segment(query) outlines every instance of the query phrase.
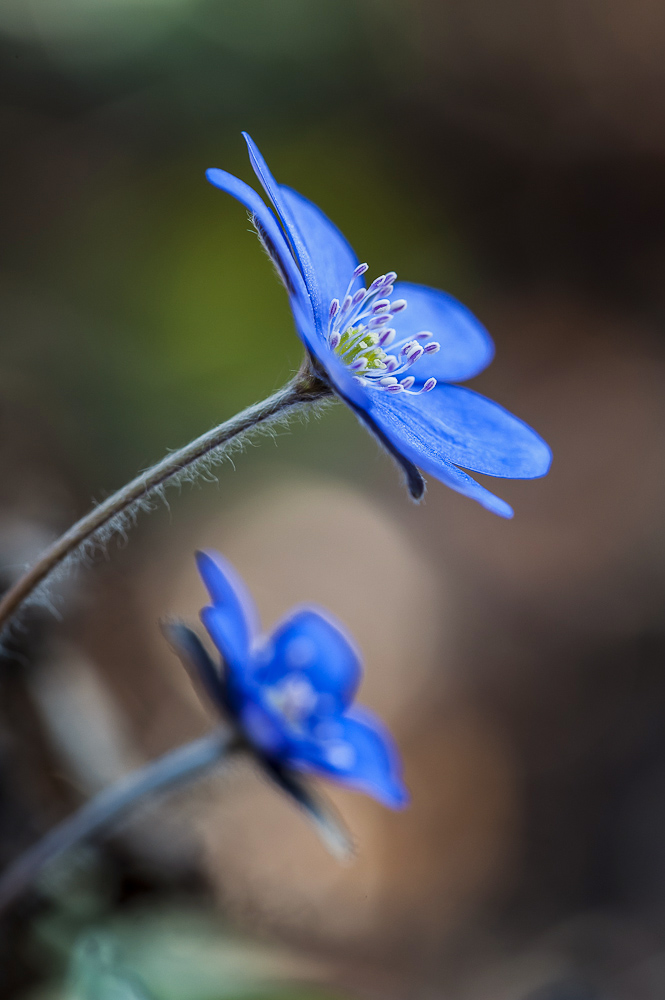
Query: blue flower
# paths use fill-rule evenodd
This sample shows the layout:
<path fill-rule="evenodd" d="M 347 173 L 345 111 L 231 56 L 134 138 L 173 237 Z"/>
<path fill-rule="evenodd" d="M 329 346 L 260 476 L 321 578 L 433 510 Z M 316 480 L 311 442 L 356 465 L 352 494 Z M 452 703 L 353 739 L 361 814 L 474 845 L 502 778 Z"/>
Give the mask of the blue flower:
<path fill-rule="evenodd" d="M 260 634 L 256 609 L 249 593 L 231 565 L 216 552 L 198 552 L 197 564 L 212 603 L 201 611 L 201 618 L 222 658 L 221 672 L 192 642 L 191 632 L 185 629 L 171 633 L 181 648 L 186 643 L 209 695 L 239 728 L 249 744 L 283 785 L 283 770 L 316 774 L 370 795 L 389 807 L 400 808 L 408 803 L 408 794 L 402 782 L 400 757 L 391 735 L 370 711 L 352 705 L 362 675 L 358 651 L 341 627 L 318 607 L 297 607 L 266 636 Z"/>
<path fill-rule="evenodd" d="M 490 336 L 469 310 L 447 293 L 416 284 L 398 282 L 395 271 L 380 275 L 366 288 L 363 277 L 369 266 L 360 263 L 346 239 L 317 206 L 292 189 L 276 183 L 254 141 L 245 133 L 251 164 L 272 205 L 273 212 L 249 185 L 217 167 L 207 171 L 208 180 L 240 201 L 249 211 L 256 229 L 287 290 L 298 333 L 305 345 L 317 375 L 339 395 L 403 468 L 412 497 L 419 500 L 425 489 L 419 468 L 503 517 L 512 517 L 512 509 L 462 470 L 466 469 L 496 477 L 523 479 L 540 477 L 547 473 L 552 456 L 547 445 L 532 429 L 497 404 L 466 388 L 453 384 L 474 377 L 491 362 L 494 349 Z"/>

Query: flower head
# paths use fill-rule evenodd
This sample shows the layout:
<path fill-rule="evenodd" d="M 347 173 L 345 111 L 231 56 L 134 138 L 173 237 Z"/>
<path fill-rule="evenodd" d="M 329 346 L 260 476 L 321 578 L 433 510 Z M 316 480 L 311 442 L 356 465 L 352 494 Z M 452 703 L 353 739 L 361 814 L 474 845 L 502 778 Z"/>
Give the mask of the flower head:
<path fill-rule="evenodd" d="M 317 373 L 344 400 L 404 469 L 412 496 L 418 500 L 425 490 L 419 468 L 506 518 L 512 516 L 511 507 L 475 481 L 463 469 L 503 478 L 536 478 L 548 472 L 551 456 L 548 446 L 531 428 L 495 403 L 469 389 L 453 384 L 478 374 L 493 358 L 493 344 L 487 332 L 469 310 L 447 293 L 419 285 L 398 281 L 395 271 L 380 275 L 366 287 L 363 280 L 369 266 L 360 262 L 342 234 L 313 203 L 291 189 L 275 181 L 253 140 L 244 132 L 252 165 L 271 203 L 272 210 L 249 185 L 217 167 L 207 171 L 208 180 L 240 201 L 250 212 L 256 229 L 287 289 L 297 329 Z"/>
<path fill-rule="evenodd" d="M 388 731 L 370 711 L 352 705 L 361 677 L 360 657 L 348 634 L 321 609 L 310 607 L 295 608 L 267 635 L 260 634 L 255 606 L 240 577 L 217 552 L 198 552 L 196 561 L 212 602 L 200 612 L 202 620 L 222 658 L 221 670 L 198 658 L 204 684 L 217 705 L 232 718 L 256 753 L 274 768 L 313 773 L 368 794 L 394 809 L 406 805 L 409 796 L 402 782 L 399 754 Z"/>

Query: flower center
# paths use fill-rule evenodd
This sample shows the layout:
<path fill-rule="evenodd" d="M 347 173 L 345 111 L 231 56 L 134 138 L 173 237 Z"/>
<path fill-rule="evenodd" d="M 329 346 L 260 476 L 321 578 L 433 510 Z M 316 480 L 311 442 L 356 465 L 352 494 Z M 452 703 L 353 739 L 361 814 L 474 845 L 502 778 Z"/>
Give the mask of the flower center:
<path fill-rule="evenodd" d="M 317 695 L 309 680 L 297 674 L 288 674 L 281 682 L 265 690 L 265 694 L 268 704 L 286 720 L 290 725 L 297 726 L 310 716 L 317 704 Z"/>
<path fill-rule="evenodd" d="M 413 390 L 415 376 L 399 377 L 424 356 L 436 353 L 440 348 L 439 344 L 431 340 L 432 334 L 426 330 L 397 342 L 395 329 L 390 326 L 391 320 L 408 306 L 405 299 L 391 300 L 397 273 L 390 272 L 375 279 L 367 289 L 363 288 L 351 294 L 355 281 L 368 270 L 368 264 L 360 264 L 355 269 L 342 302 L 334 298 L 330 305 L 327 339 L 330 348 L 350 370 L 357 381 L 366 386 L 391 393 L 407 392 L 413 395 L 429 391 L 435 387 L 437 379 L 429 377 L 419 389 Z"/>

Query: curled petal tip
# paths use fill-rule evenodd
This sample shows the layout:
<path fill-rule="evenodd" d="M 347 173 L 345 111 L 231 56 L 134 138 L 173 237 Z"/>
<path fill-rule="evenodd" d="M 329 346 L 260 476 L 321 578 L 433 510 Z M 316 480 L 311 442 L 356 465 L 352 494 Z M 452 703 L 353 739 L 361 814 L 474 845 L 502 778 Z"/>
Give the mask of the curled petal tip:
<path fill-rule="evenodd" d="M 407 485 L 410 497 L 414 502 L 419 503 L 424 497 L 426 490 L 426 483 L 423 477 L 418 470 L 414 467 L 405 470 L 407 477 Z"/>

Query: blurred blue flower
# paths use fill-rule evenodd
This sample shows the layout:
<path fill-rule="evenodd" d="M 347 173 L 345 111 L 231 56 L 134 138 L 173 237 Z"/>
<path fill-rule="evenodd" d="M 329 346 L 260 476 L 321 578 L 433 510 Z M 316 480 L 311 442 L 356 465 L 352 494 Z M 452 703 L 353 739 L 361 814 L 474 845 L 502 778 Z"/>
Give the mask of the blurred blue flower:
<path fill-rule="evenodd" d="M 297 329 L 317 372 L 352 409 L 404 469 L 412 497 L 419 500 L 425 489 L 418 467 L 503 517 L 512 517 L 512 508 L 470 477 L 462 468 L 496 477 L 526 479 L 544 476 L 552 458 L 548 446 L 532 429 L 497 404 L 471 390 L 451 383 L 465 380 L 481 372 L 491 361 L 494 347 L 488 333 L 470 311 L 446 292 L 398 281 L 395 271 L 379 276 L 366 289 L 363 277 L 369 266 L 360 263 L 343 235 L 312 202 L 288 187 L 276 183 L 258 149 L 244 132 L 252 165 L 274 209 L 274 213 L 249 185 L 217 167 L 207 171 L 208 180 L 240 201 L 250 211 L 253 223 L 287 290 Z"/>
<path fill-rule="evenodd" d="M 402 781 L 400 757 L 391 735 L 370 711 L 351 706 L 362 675 L 358 652 L 342 628 L 321 610 L 310 606 L 294 609 L 267 637 L 260 634 L 256 609 L 249 593 L 231 565 L 216 552 L 198 552 L 196 561 L 212 603 L 201 611 L 201 618 L 222 658 L 221 673 L 208 657 L 190 648 L 203 683 L 216 704 L 235 721 L 253 749 L 280 779 L 283 769 L 316 774 L 365 793 L 395 809 L 407 805 L 408 794 Z M 178 643 L 193 642 L 187 631 L 179 632 Z"/>

